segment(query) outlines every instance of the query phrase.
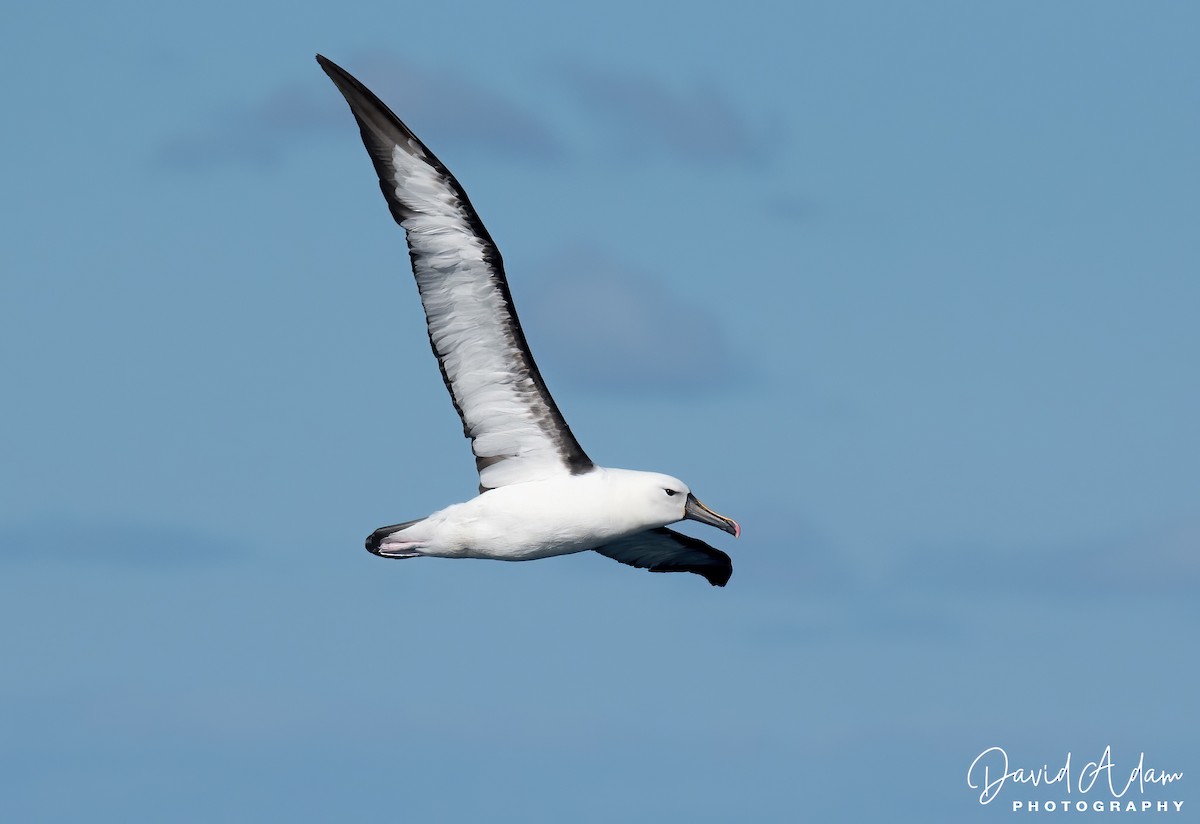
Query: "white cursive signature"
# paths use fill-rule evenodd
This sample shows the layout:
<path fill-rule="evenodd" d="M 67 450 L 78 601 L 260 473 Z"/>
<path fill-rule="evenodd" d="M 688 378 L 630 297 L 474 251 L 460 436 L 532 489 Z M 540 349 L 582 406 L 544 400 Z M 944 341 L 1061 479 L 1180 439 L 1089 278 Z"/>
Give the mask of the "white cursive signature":
<path fill-rule="evenodd" d="M 1054 771 L 1048 764 L 1032 769 L 1023 768 L 1011 769 L 1007 753 L 1003 748 L 997 746 L 986 749 L 975 758 L 968 769 L 967 780 L 969 788 L 981 790 L 979 801 L 983 806 L 994 800 L 1008 781 L 1036 786 L 1064 782 L 1069 795 L 1072 791 L 1072 754 L 1068 752 L 1062 767 Z M 1141 753 L 1137 764 L 1130 772 L 1127 780 L 1118 788 L 1120 777 L 1114 777 L 1116 765 L 1112 758 L 1111 747 L 1106 747 L 1099 760 L 1088 762 L 1080 772 L 1075 787 L 1081 795 L 1091 791 L 1103 772 L 1110 794 L 1115 798 L 1122 798 L 1137 781 L 1139 793 L 1144 793 L 1147 785 L 1166 786 L 1183 778 L 1182 772 L 1169 772 L 1145 766 L 1145 752 Z"/>
<path fill-rule="evenodd" d="M 1003 787 L 1009 780 L 1033 785 L 1050 784 L 1066 781 L 1068 794 L 1070 790 L 1070 771 L 1071 753 L 1067 754 L 1065 765 L 1051 777 L 1049 765 L 1045 765 L 1037 770 L 1027 770 L 1020 768 L 1010 771 L 1007 752 L 1002 747 L 990 747 L 979 754 L 974 760 L 969 768 L 967 778 L 968 786 L 973 789 L 982 789 L 979 800 L 981 804 L 986 805 L 996 798 Z M 982 763 L 983 783 L 976 783 L 976 770 Z M 994 771 L 998 776 L 993 778 Z"/>

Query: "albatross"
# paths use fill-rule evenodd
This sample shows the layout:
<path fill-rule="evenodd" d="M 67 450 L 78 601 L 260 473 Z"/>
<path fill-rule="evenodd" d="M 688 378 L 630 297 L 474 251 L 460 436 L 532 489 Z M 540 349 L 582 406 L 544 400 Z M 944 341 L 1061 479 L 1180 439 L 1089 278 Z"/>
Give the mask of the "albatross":
<path fill-rule="evenodd" d="M 596 466 L 578 443 L 548 391 L 528 347 L 511 298 L 500 253 L 457 179 L 392 111 L 351 74 L 319 54 L 316 59 L 349 104 L 394 220 L 404 229 L 432 348 L 473 452 L 479 477 L 479 495 L 423 518 L 381 527 L 366 539 L 366 549 L 378 556 L 398 559 L 432 557 L 530 560 L 591 550 L 628 565 L 656 572 L 691 572 L 703 576 L 711 585 L 725 586 L 733 571 L 729 556 L 702 541 L 667 528 L 668 524 L 691 518 L 739 537 L 740 525 L 702 504 L 683 481 L 666 474 Z"/>

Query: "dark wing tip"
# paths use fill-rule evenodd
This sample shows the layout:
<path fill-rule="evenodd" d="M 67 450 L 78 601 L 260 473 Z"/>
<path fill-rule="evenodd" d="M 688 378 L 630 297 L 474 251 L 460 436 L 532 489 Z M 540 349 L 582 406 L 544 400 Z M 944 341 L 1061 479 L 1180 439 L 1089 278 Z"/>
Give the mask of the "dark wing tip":
<path fill-rule="evenodd" d="M 697 574 L 704 578 L 712 585 L 718 587 L 724 587 L 731 578 L 733 569 L 731 558 L 725 553 L 710 547 L 710 552 L 705 554 L 708 556 L 704 564 L 666 564 L 649 567 L 650 572 L 689 572 Z"/>
<path fill-rule="evenodd" d="M 369 89 L 350 73 L 334 62 L 319 54 L 315 57 L 321 67 L 347 99 L 356 116 L 367 114 L 375 114 L 377 119 L 387 121 L 389 125 L 399 126 L 400 130 L 409 138 L 414 137 L 394 113 Z"/>
<path fill-rule="evenodd" d="M 340 66 L 319 53 L 314 57 L 318 63 L 327 74 L 337 82 L 337 78 L 346 78 L 352 81 L 354 78 Z"/>
<path fill-rule="evenodd" d="M 316 60 L 323 70 L 340 88 L 344 86 L 354 87 L 357 83 L 356 79 L 340 66 L 322 55 L 318 53 L 316 56 Z"/>
<path fill-rule="evenodd" d="M 318 54 L 315 59 L 345 97 L 355 115 L 361 122 L 365 118 L 377 127 L 385 125 L 398 128 L 403 135 L 411 139 L 416 138 L 393 112 L 369 89 L 356 78 L 337 64 Z"/>
<path fill-rule="evenodd" d="M 682 571 L 691 572 L 702 576 L 713 586 L 724 587 L 731 578 L 733 569 L 732 561 L 729 555 L 696 538 L 663 527 L 653 531 L 670 538 L 682 545 L 690 551 L 688 559 L 657 564 L 649 569 L 654 572 L 675 572 Z M 702 556 L 702 561 L 695 560 L 696 555 Z"/>
<path fill-rule="evenodd" d="M 723 563 L 709 567 L 707 573 L 701 572 L 711 585 L 719 587 L 724 587 L 731 578 L 733 569 L 731 559 L 724 553 L 720 553 L 723 557 Z"/>
<path fill-rule="evenodd" d="M 709 562 L 702 565 L 665 564 L 647 567 L 648 571 L 659 573 L 688 572 L 698 574 L 715 587 L 725 587 L 732 575 L 732 563 L 729 557 L 718 550 L 713 550 L 722 557 L 721 559 L 713 558 Z"/>
<path fill-rule="evenodd" d="M 362 140 L 376 170 L 382 192 L 397 223 L 401 223 L 410 215 L 410 210 L 396 195 L 390 156 L 394 147 L 403 143 L 419 151 L 425 161 L 445 176 L 447 183 L 465 202 L 465 197 L 457 183 L 436 158 L 388 106 L 376 95 L 356 78 L 337 64 L 318 54 L 316 60 L 345 99 L 359 127 Z"/>
<path fill-rule="evenodd" d="M 724 587 L 732 576 L 732 560 L 727 554 L 696 538 L 662 527 L 635 534 L 594 549 L 599 553 L 625 564 L 658 573 L 679 572 L 690 572 L 701 576 L 713 586 Z"/>

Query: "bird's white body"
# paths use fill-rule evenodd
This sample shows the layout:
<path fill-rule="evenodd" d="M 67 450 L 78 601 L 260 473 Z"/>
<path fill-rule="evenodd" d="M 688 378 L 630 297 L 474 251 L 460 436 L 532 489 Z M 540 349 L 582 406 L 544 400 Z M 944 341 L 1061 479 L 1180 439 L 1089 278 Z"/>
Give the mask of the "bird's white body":
<path fill-rule="evenodd" d="M 510 560 L 529 560 L 589 550 L 645 530 L 682 520 L 689 490 L 677 479 L 657 473 L 599 467 L 580 475 L 564 475 L 545 480 L 510 485 L 488 490 L 468 501 L 452 505 L 385 537 L 379 548 L 382 553 L 392 555 L 407 553 L 424 556 Z"/>

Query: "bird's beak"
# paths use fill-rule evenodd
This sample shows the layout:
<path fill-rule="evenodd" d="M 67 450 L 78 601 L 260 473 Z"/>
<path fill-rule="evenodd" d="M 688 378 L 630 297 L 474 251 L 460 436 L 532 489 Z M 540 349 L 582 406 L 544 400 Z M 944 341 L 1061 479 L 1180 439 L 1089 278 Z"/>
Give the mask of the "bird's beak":
<path fill-rule="evenodd" d="M 689 492 L 686 501 L 684 518 L 698 521 L 716 527 L 737 537 L 740 536 L 740 527 L 737 522 L 714 512 L 703 504 L 693 495 Z"/>

